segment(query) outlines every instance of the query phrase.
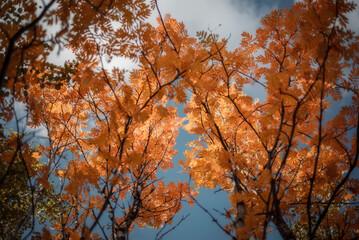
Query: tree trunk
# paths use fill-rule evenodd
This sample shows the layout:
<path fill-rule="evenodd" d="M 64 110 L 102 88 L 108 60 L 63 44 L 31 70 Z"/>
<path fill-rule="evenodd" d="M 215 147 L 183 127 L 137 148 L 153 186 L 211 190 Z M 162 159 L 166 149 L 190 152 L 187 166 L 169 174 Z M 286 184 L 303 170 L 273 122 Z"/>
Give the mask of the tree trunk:
<path fill-rule="evenodd" d="M 296 238 L 295 234 L 294 234 L 285 221 L 281 213 L 280 204 L 278 199 L 276 190 L 275 181 L 274 179 L 271 179 L 271 188 L 273 200 L 273 207 L 272 205 L 273 211 L 272 215 L 273 219 L 272 218 L 273 222 L 277 228 L 282 238 L 286 240 L 295 240 Z"/>
<path fill-rule="evenodd" d="M 142 184 L 138 184 L 135 190 L 133 197 L 133 202 L 128 213 L 123 222 L 119 225 L 115 222 L 113 224 L 113 236 L 115 240 L 126 240 L 126 237 L 132 224 L 136 219 L 142 207 L 142 203 L 141 196 L 143 188 Z"/>
<path fill-rule="evenodd" d="M 237 217 L 236 217 L 234 225 L 236 230 L 241 229 L 243 229 L 245 226 L 245 221 L 244 223 L 246 211 L 245 210 L 245 204 L 242 200 L 241 202 L 237 202 Z M 235 174 L 233 174 L 233 178 L 235 185 L 235 193 L 239 193 L 239 194 L 243 192 L 243 189 L 240 184 L 239 180 Z M 248 239 L 242 237 L 239 239 Z"/>

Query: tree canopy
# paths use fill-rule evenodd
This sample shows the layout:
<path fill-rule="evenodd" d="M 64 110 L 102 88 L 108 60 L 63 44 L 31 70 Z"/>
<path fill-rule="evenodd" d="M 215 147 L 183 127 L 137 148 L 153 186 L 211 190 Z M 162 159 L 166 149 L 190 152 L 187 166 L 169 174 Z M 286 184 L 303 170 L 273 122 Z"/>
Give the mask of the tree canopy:
<path fill-rule="evenodd" d="M 0 107 L 1 116 L 0 153 L 1 164 L 0 175 L 0 234 L 9 240 L 31 236 L 36 239 L 131 239 L 131 228 L 160 228 L 164 225 L 171 224 L 184 203 L 195 204 L 199 187 L 219 188 L 227 193 L 231 206 L 224 214 L 229 223 L 223 226 L 206 210 L 217 225 L 231 239 L 267 239 L 272 224 L 284 239 L 354 239 L 359 237 L 358 161 L 359 103 L 359 36 L 349 28 L 347 14 L 355 10 L 355 4 L 344 0 L 304 0 L 287 9 L 275 10 L 263 17 L 255 34 L 243 33 L 241 42 L 235 50 L 227 50 L 228 39 L 221 39 L 211 31 L 199 31 L 196 36 L 189 36 L 184 24 L 168 15 L 162 15 L 157 0 L 62 0 L 38 1 L 6 0 L 1 3 L 0 34 L 1 38 Z M 159 177 L 159 173 L 173 167 L 173 159 L 176 154 L 175 142 L 181 127 L 198 138 L 190 142 L 181 165 L 191 178 L 190 182 L 171 182 Z M 134 70 L 121 69 L 121 63 L 110 70 L 104 66 L 118 57 L 128 58 L 138 65 Z M 65 48 L 73 54 L 73 58 L 63 63 L 52 63 L 48 56 L 56 51 L 61 53 Z M 246 93 L 245 86 L 264 92 L 264 99 L 255 99 Z M 152 12 L 158 15 L 157 25 L 153 26 L 146 21 Z M 184 105 L 186 117 L 179 117 L 176 104 Z"/>

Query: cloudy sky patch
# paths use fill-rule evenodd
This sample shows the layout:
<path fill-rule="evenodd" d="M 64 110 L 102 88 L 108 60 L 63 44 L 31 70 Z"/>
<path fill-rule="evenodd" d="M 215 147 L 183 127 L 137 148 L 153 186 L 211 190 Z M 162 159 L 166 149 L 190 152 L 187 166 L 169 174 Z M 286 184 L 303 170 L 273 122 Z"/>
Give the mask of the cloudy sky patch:
<path fill-rule="evenodd" d="M 240 41 L 242 32 L 246 31 L 252 33 L 260 26 L 260 17 L 261 17 L 271 12 L 270 11 L 281 6 L 288 6 L 293 2 L 289 0 L 279 1 L 265 1 L 233 0 L 183 0 L 179 1 L 171 0 L 159 0 L 158 2 L 160 10 L 163 15 L 169 13 L 173 17 L 179 21 L 183 21 L 187 29 L 190 36 L 195 36 L 197 31 L 206 30 L 210 30 L 218 34 L 222 37 L 227 38 L 230 36 L 229 43 L 229 48 L 234 49 L 237 47 Z"/>

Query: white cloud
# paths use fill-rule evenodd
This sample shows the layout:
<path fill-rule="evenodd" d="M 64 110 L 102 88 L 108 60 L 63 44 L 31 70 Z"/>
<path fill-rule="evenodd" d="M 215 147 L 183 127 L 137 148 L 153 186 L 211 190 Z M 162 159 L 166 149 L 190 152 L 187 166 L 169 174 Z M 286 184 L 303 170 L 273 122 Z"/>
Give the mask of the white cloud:
<path fill-rule="evenodd" d="M 260 18 L 278 6 L 274 5 L 262 5 L 259 7 L 255 5 L 255 1 L 243 0 L 238 1 L 228 0 L 224 0 L 220 1 L 216 0 L 183 0 L 179 1 L 175 0 L 159 0 L 158 2 L 162 15 L 169 13 L 179 21 L 184 21 L 190 35 L 194 36 L 198 31 L 210 29 L 224 38 L 231 36 L 229 42 L 229 46 L 232 50 L 237 47 L 241 38 L 241 32 L 246 31 L 252 33 L 260 26 Z"/>

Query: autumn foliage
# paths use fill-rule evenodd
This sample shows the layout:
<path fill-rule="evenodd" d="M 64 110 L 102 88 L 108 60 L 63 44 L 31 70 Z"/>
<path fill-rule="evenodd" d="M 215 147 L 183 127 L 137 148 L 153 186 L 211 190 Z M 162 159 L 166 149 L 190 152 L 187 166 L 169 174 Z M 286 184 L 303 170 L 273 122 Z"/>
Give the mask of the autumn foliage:
<path fill-rule="evenodd" d="M 184 25 L 167 15 L 162 18 L 157 1 L 129 0 L 124 1 L 104 0 L 49 1 L 45 3 L 9 0 L 1 3 L 0 37 L 1 89 L 0 103 L 1 119 L 0 153 L 1 159 L 0 183 L 1 211 L 2 234 L 11 240 L 26 235 L 41 239 L 128 239 L 134 226 L 158 228 L 171 223 L 185 201 L 192 203 L 199 187 L 218 188 L 228 193 L 228 199 L 232 207 L 224 212 L 229 224 L 220 228 L 232 239 L 266 239 L 273 225 L 284 239 L 356 239 L 359 233 L 358 179 L 359 69 L 359 37 L 348 28 L 347 14 L 355 9 L 355 4 L 342 0 L 323 0 L 298 2 L 289 9 L 276 10 L 261 19 L 261 26 L 254 35 L 243 33 L 240 45 L 233 51 L 227 50 L 227 41 L 210 32 L 199 31 L 196 38 L 188 35 Z M 176 153 L 175 140 L 181 127 L 199 138 L 189 143 L 185 161 L 179 162 L 195 184 L 163 181 L 157 173 L 173 167 L 172 160 Z M 73 59 L 60 64 L 49 62 L 49 55 L 65 48 L 74 55 Z M 130 71 L 122 69 L 119 57 L 125 57 L 137 63 L 137 68 Z M 245 92 L 249 87 L 263 93 L 263 98 L 255 99 Z M 145 21 L 153 10 L 158 16 L 157 27 Z M 185 118 L 179 117 L 174 103 L 185 105 Z M 116 65 L 110 70 L 109 62 Z"/>

